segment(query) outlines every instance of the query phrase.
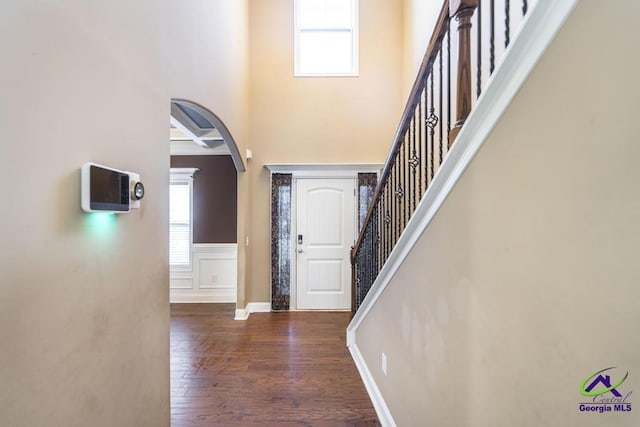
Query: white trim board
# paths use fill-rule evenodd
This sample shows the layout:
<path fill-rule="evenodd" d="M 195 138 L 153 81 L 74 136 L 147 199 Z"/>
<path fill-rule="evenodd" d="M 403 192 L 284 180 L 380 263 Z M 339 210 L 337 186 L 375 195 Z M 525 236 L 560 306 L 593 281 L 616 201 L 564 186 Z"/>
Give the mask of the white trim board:
<path fill-rule="evenodd" d="M 380 163 L 328 163 L 324 164 L 316 163 L 290 163 L 274 164 L 270 163 L 263 166 L 273 173 L 290 173 L 297 178 L 307 178 L 318 177 L 327 178 L 348 177 L 357 176 L 357 173 L 375 173 L 379 174 L 384 164 Z"/>
<path fill-rule="evenodd" d="M 268 302 L 249 302 L 245 308 L 236 308 L 235 315 L 235 320 L 248 320 L 250 313 L 265 312 L 271 312 L 271 304 Z"/>
<path fill-rule="evenodd" d="M 388 409 L 380 392 L 357 346 L 356 331 L 383 292 L 462 175 L 495 126 L 522 85 L 577 5 L 580 0 L 539 0 L 531 9 L 522 24 L 520 32 L 504 54 L 503 60 L 487 84 L 486 88 L 477 103 L 477 107 L 472 111 L 432 184 L 428 189 L 367 295 L 347 328 L 347 345 L 350 350 L 376 409 L 383 425 L 394 425 L 393 418 L 384 418 Z"/>

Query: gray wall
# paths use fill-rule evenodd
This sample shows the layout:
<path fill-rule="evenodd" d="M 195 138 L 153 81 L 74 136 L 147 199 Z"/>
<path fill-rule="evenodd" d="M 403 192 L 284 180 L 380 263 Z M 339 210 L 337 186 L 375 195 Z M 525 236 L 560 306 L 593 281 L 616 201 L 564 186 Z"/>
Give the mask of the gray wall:
<path fill-rule="evenodd" d="M 583 0 L 563 28 L 413 250 L 356 333 L 357 344 L 399 426 L 639 426 L 640 412 L 635 407 L 631 413 L 586 414 L 579 411 L 578 403 L 589 399 L 579 393 L 580 384 L 595 371 L 613 366 L 620 369 L 611 373 L 613 381 L 630 372 L 619 392 L 634 392 L 630 399 L 635 405 L 640 384 L 640 349 L 634 328 L 640 324 L 640 264 L 636 261 L 640 242 L 639 142 L 637 123 L 640 112 L 640 89 L 637 78 L 640 3 L 630 0 L 611 2 Z M 388 376 L 381 373 L 381 353 L 388 355 Z"/>

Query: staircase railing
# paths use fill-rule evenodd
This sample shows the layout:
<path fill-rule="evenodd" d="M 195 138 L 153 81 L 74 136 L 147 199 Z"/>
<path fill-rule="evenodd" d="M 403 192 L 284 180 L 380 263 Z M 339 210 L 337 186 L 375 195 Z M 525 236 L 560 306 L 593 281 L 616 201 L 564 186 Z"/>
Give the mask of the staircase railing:
<path fill-rule="evenodd" d="M 358 239 L 351 254 L 353 280 L 352 289 L 352 312 L 358 309 L 399 239 L 425 193 L 435 178 L 439 168 L 497 64 L 497 60 L 509 44 L 516 27 L 526 14 L 528 7 L 527 0 L 521 1 L 519 10 L 512 9 L 509 0 L 445 0 L 410 94 Z"/>

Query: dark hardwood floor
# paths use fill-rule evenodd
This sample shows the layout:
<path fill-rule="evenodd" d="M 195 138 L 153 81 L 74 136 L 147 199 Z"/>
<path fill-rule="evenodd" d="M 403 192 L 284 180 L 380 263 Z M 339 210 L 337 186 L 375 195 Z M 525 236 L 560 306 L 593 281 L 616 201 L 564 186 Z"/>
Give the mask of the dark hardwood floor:
<path fill-rule="evenodd" d="M 379 425 L 372 405 L 345 344 L 345 329 L 349 321 L 349 313 L 314 312 L 268 313 L 255 313 L 246 321 L 233 321 L 235 304 L 171 304 L 171 422 L 173 427 L 227 425 L 300 426 Z"/>

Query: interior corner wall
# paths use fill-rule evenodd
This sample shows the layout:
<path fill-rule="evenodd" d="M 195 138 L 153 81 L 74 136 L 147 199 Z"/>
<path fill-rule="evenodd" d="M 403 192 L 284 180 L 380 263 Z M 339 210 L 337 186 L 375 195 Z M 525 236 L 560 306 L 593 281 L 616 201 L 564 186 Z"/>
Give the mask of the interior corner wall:
<path fill-rule="evenodd" d="M 634 0 L 611 2 L 582 0 L 542 58 L 395 276 L 356 332 L 355 341 L 397 425 L 472 426 L 638 426 L 640 413 L 635 407 L 640 374 L 640 348 L 633 331 L 640 322 L 637 252 L 640 246 L 639 143 L 636 123 L 640 110 L 640 86 L 636 85 L 640 59 L 634 53 L 639 35 L 640 4 Z M 580 394 L 580 386 L 591 374 L 609 367 L 618 368 L 610 372 L 612 383 L 629 373 L 628 379 L 618 389 L 633 405 L 632 411 L 582 412 L 578 403 L 593 400 Z M 387 355 L 387 376 L 380 371 L 382 352 Z"/>
<path fill-rule="evenodd" d="M 268 163 L 383 163 L 389 150 L 402 111 L 401 84 L 402 6 L 397 0 L 360 0 L 359 5 L 359 77 L 297 78 L 293 77 L 293 0 L 250 1 L 250 106 L 250 136 L 253 158 L 250 162 L 251 212 L 249 219 L 251 256 L 248 300 L 254 302 L 268 302 L 270 298 L 270 198 L 269 173 L 263 166 Z"/>
<path fill-rule="evenodd" d="M 5 143 L 0 144 L 0 164 L 3 174 L 3 211 L 0 226 L 0 342 L 0 424 L 10 426 L 169 426 L 169 287 L 168 244 L 169 114 L 171 97 L 195 100 L 221 117 L 243 149 L 246 145 L 248 116 L 247 43 L 247 0 L 198 0 L 186 3 L 164 0 L 121 2 L 7 0 L 0 2 L 0 82 L 2 89 L 0 115 Z M 139 209 L 127 214 L 111 215 L 84 214 L 80 209 L 80 167 L 88 160 L 139 173 L 147 191 Z"/>

